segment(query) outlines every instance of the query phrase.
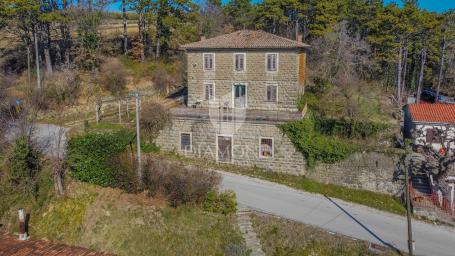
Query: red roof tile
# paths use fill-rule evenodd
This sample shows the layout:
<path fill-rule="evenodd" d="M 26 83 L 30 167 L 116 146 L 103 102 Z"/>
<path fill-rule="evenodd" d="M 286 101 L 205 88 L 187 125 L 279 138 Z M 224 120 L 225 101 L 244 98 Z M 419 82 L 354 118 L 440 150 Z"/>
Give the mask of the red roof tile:
<path fill-rule="evenodd" d="M 455 104 L 444 104 L 440 103 L 436 104 L 419 104 L 408 104 L 408 110 L 413 121 L 435 123 L 455 123 Z"/>
<path fill-rule="evenodd" d="M 39 256 L 57 255 L 74 256 L 108 256 L 113 254 L 98 252 L 83 248 L 58 244 L 49 241 L 41 240 L 35 240 L 19 241 L 17 236 L 9 235 L 11 234 L 0 233 L 0 256 L 26 256 L 30 255 Z"/>
<path fill-rule="evenodd" d="M 310 46 L 301 42 L 282 37 L 260 30 L 240 30 L 235 32 L 218 36 L 211 38 L 191 43 L 181 46 L 182 49 L 279 49 L 283 48 L 290 49 L 306 48 Z"/>

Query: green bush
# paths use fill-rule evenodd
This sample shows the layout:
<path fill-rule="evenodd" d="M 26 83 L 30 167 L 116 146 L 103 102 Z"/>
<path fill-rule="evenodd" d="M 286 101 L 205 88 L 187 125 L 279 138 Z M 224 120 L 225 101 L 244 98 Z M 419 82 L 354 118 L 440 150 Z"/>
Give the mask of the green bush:
<path fill-rule="evenodd" d="M 135 136 L 128 131 L 119 131 L 114 133 L 107 133 L 101 134 L 91 133 L 72 138 L 68 141 L 68 156 L 67 160 L 70 171 L 71 176 L 81 181 L 87 182 L 103 186 L 107 186 L 118 187 L 115 177 L 116 171 L 109 163 L 110 160 L 125 150 Z"/>
<path fill-rule="evenodd" d="M 319 133 L 315 131 L 315 122 L 313 118 L 305 118 L 307 119 L 289 122 L 280 126 L 282 130 L 290 139 L 299 151 L 303 153 L 306 158 L 308 166 L 314 166 L 316 162 L 333 163 L 344 159 L 354 152 L 358 148 L 354 144 L 345 142 L 337 137 L 330 137 Z"/>
<path fill-rule="evenodd" d="M 378 134 L 383 131 L 390 127 L 389 125 L 384 123 L 367 122 L 348 120 L 338 119 L 334 119 L 321 117 L 316 117 L 318 118 L 314 118 L 315 124 L 315 130 L 320 133 L 331 136 L 338 136 L 351 139 L 355 138 L 359 139 L 360 138 L 364 139 Z"/>
<path fill-rule="evenodd" d="M 41 168 L 40 159 L 40 153 L 37 149 L 33 147 L 29 140 L 26 136 L 22 136 L 17 139 L 15 143 L 14 147 L 8 158 L 8 163 L 10 180 L 17 184 L 34 180 L 37 175 L 38 175 Z"/>
<path fill-rule="evenodd" d="M 237 209 L 237 205 L 236 196 L 234 192 L 232 191 L 226 191 L 222 193 L 219 194 L 214 191 L 212 191 L 208 193 L 203 205 L 204 209 L 204 210 L 217 213 L 221 213 L 225 215 L 235 213 Z"/>

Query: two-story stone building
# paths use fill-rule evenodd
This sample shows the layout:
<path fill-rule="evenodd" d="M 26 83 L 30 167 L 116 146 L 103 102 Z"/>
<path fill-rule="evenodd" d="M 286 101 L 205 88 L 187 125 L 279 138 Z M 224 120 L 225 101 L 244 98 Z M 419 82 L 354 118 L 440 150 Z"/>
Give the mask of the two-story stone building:
<path fill-rule="evenodd" d="M 305 167 L 305 160 L 302 154 L 296 150 L 288 137 L 281 132 L 278 125 L 284 122 L 301 118 L 303 113 L 298 112 L 296 102 L 299 95 L 304 90 L 306 50 L 309 46 L 301 42 L 281 37 L 262 31 L 243 30 L 184 45 L 180 48 L 186 51 L 187 62 L 188 96 L 187 106 L 171 109 L 172 121 L 171 127 L 164 129 L 157 139 L 157 144 L 164 150 L 172 151 L 191 156 L 201 157 L 221 162 L 260 167 L 272 170 L 297 174 L 303 174 Z"/>

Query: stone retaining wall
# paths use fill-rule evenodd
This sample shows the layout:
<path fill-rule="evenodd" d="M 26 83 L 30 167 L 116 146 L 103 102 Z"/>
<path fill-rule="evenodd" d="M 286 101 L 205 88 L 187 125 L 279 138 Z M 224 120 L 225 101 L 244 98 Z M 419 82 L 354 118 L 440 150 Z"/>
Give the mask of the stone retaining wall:
<path fill-rule="evenodd" d="M 400 193 L 402 187 L 401 182 L 395 180 L 397 166 L 399 159 L 398 157 L 376 152 L 366 152 L 364 153 L 355 153 L 349 158 L 341 162 L 334 164 L 321 164 L 306 172 L 306 176 L 311 179 L 317 180 L 321 182 L 335 184 L 358 189 L 362 189 L 394 195 Z"/>

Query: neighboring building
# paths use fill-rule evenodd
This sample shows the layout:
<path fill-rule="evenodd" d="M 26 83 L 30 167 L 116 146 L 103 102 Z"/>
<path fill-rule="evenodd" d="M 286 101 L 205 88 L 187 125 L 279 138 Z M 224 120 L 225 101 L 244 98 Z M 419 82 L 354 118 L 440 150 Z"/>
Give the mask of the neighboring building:
<path fill-rule="evenodd" d="M 405 108 L 404 133 L 405 137 L 413 140 L 415 145 L 430 146 L 437 152 L 443 152 L 446 150 L 450 150 L 449 154 L 453 155 L 455 152 L 455 104 L 440 104 L 442 103 L 432 104 L 423 103 L 421 104 L 408 104 Z"/>
<path fill-rule="evenodd" d="M 276 126 L 284 122 L 301 118 L 302 114 L 297 111 L 297 98 L 304 90 L 306 50 L 309 46 L 301 42 L 281 37 L 262 31 L 241 30 L 236 32 L 202 40 L 182 46 L 187 55 L 188 106 L 171 109 L 173 119 L 171 128 L 162 131 L 156 142 L 163 149 L 214 160 L 221 162 L 260 167 L 278 171 L 300 174 L 304 172 L 305 160 L 302 154 L 296 151 L 290 140 Z"/>
<path fill-rule="evenodd" d="M 409 104 L 404 108 L 405 112 L 404 128 L 403 131 L 406 138 L 412 139 L 414 144 L 429 147 L 440 154 L 445 156 L 448 151 L 448 156 L 444 164 L 448 169 L 442 173 L 439 173 L 438 163 L 426 160 L 418 167 L 413 169 L 412 187 L 419 191 L 428 179 L 428 191 L 415 195 L 413 201 L 414 210 L 421 208 L 425 209 L 429 207 L 435 211 L 431 214 L 444 214 L 439 216 L 448 216 L 455 219 L 455 165 L 450 163 L 455 162 L 455 104 L 439 103 L 431 104 L 425 103 L 417 104 L 413 104 Z"/>

